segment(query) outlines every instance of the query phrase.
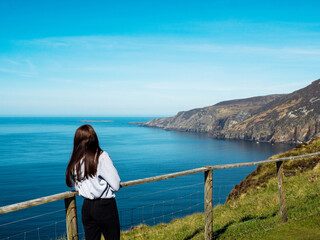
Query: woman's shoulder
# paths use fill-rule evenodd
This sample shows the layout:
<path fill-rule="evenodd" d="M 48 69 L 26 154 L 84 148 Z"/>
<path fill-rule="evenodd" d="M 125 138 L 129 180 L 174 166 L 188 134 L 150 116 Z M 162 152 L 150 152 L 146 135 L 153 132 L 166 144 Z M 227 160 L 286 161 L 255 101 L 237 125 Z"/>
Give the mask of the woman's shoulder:
<path fill-rule="evenodd" d="M 103 149 L 102 152 L 99 157 L 99 161 L 101 159 L 106 159 L 110 158 L 109 154 L 105 151 Z"/>
<path fill-rule="evenodd" d="M 100 157 L 103 156 L 108 156 L 109 154 L 104 150 L 103 149 L 100 155 Z"/>
<path fill-rule="evenodd" d="M 106 151 L 104 151 L 100 154 L 98 164 L 98 171 L 100 171 L 106 168 L 108 168 L 112 166 L 113 166 L 112 160 L 111 159 L 109 155 Z"/>

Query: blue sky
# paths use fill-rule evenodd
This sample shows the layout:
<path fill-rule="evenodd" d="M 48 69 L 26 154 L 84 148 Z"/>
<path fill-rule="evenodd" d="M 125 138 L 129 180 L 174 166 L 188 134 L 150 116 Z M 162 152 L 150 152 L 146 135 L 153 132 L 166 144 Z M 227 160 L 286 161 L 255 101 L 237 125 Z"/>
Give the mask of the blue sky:
<path fill-rule="evenodd" d="M 279 93 L 289 93 L 305 86 L 320 77 L 320 18 L 318 13 L 320 1 L 239 1 L 233 0 L 189 1 L 28 1 L 0 0 L 0 116 L 166 116 L 173 115 L 179 111 L 211 105 L 224 100 Z"/>

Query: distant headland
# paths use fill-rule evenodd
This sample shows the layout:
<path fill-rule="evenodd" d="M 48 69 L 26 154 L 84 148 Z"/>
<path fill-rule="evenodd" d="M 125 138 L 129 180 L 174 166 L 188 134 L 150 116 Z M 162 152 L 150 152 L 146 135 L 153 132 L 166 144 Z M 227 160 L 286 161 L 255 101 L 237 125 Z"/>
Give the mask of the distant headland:
<path fill-rule="evenodd" d="M 161 128 L 165 130 L 172 130 L 188 132 L 199 132 L 206 133 L 218 139 L 239 139 L 260 142 L 268 142 L 301 143 L 320 136 L 320 78 L 308 86 L 289 94 L 278 94 L 226 101 L 218 103 L 212 106 L 183 111 L 172 117 L 153 119 L 145 123 L 136 123 L 141 126 Z"/>

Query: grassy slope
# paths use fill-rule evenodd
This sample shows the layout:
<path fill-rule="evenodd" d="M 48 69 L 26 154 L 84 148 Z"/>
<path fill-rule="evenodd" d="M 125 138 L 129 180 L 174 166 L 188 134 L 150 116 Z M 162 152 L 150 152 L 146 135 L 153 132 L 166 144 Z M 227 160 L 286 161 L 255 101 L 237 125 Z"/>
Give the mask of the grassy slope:
<path fill-rule="evenodd" d="M 275 164 L 265 164 L 260 166 L 243 181 L 229 196 L 227 203 L 224 205 L 219 205 L 214 208 L 214 236 L 218 239 L 320 239 L 320 157 L 313 157 L 308 159 L 294 160 L 285 163 L 284 168 L 286 177 L 285 180 L 285 186 L 287 199 L 288 219 L 287 223 L 282 223 L 279 214 L 279 205 L 277 181 L 275 177 Z M 182 219 L 177 219 L 167 224 L 162 224 L 152 227 L 141 225 L 130 231 L 122 232 L 121 239 L 203 239 L 203 226 L 204 218 L 202 213 L 198 213 Z M 320 151 L 320 138 L 307 144 L 302 144 L 288 152 L 272 157 L 273 158 L 298 155 Z"/>

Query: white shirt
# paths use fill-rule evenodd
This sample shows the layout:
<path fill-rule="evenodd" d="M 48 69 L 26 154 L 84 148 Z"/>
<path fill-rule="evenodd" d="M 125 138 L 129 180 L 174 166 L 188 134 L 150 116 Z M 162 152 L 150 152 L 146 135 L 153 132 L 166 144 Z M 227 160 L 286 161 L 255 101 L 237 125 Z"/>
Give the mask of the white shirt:
<path fill-rule="evenodd" d="M 103 151 L 99 157 L 96 176 L 90 177 L 80 182 L 75 182 L 75 190 L 79 192 L 79 194 L 85 198 L 91 199 L 102 198 L 114 198 L 115 196 L 114 192 L 118 191 L 120 187 L 120 178 L 117 171 L 112 162 L 107 152 Z M 84 164 L 81 164 L 82 174 L 84 171 Z"/>

